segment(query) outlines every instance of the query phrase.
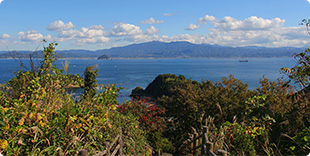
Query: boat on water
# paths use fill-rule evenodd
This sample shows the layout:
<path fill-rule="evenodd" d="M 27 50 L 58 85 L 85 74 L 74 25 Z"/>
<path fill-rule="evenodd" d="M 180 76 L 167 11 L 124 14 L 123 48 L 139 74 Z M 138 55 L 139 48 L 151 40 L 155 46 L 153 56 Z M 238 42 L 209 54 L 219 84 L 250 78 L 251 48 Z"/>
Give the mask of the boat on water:
<path fill-rule="evenodd" d="M 248 60 L 239 60 L 239 62 L 248 62 Z"/>

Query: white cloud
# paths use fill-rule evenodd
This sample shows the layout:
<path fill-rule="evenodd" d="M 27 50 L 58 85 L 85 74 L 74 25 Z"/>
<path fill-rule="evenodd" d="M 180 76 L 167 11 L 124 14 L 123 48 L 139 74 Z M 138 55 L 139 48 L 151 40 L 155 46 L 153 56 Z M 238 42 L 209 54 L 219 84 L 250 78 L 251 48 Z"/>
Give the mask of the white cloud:
<path fill-rule="evenodd" d="M 57 20 L 59 21 L 55 21 L 50 24 L 47 28 L 48 30 L 53 31 L 59 31 L 71 29 L 75 27 L 71 22 L 65 23 L 63 21 Z"/>
<path fill-rule="evenodd" d="M 79 30 L 72 30 L 74 29 L 68 30 L 62 30 L 59 34 L 57 40 L 60 41 L 64 41 L 73 40 L 73 44 L 74 43 L 78 45 L 90 44 L 103 43 L 110 41 L 111 40 L 107 37 L 104 36 L 108 34 L 107 33 L 103 31 L 104 27 L 100 25 L 93 25 L 88 28 L 83 27 Z"/>
<path fill-rule="evenodd" d="M 0 37 L 3 39 L 7 39 L 11 37 L 11 36 L 5 33 Z"/>
<path fill-rule="evenodd" d="M 310 5 L 310 0 L 308 0 L 306 1 L 309 2 Z M 0 1 L 0 3 L 1 3 L 1 2 Z"/>
<path fill-rule="evenodd" d="M 94 44 L 113 44 L 116 42 L 126 41 L 130 43 L 141 42 L 146 42 L 155 40 L 167 42 L 176 41 L 187 41 L 193 43 L 199 44 L 203 43 L 208 44 L 216 44 L 226 46 L 254 46 L 277 47 L 289 46 L 296 47 L 300 47 L 309 43 L 307 33 L 304 27 L 284 27 L 285 20 L 279 18 L 269 19 L 265 19 L 254 16 L 247 18 L 243 20 L 239 20 L 229 16 L 227 16 L 220 20 L 216 19 L 214 16 L 206 15 L 197 21 L 203 23 L 209 22 L 214 28 L 208 30 L 207 34 L 182 34 L 171 36 L 157 36 L 160 30 L 152 26 L 143 33 L 140 27 L 132 24 L 122 23 L 115 24 L 109 35 L 115 39 L 111 40 L 106 37 L 108 33 L 104 32 L 104 27 L 99 25 L 90 26 L 89 28 L 83 28 L 79 30 L 64 30 L 59 33 L 59 40 L 61 39 L 64 41 L 73 40 L 73 43 L 77 45 Z M 186 30 L 194 30 L 201 27 L 200 25 L 190 24 Z"/>
<path fill-rule="evenodd" d="M 141 21 L 142 24 L 157 24 L 164 23 L 164 22 L 162 19 L 161 21 L 157 21 L 152 17 L 144 21 Z"/>
<path fill-rule="evenodd" d="M 0 44 L 6 44 L 10 45 L 17 44 L 29 44 L 25 42 L 37 43 L 45 39 L 49 41 L 66 42 L 70 42 L 76 45 L 96 44 L 97 45 L 115 45 L 115 43 L 122 45 L 140 42 L 146 42 L 155 40 L 167 42 L 176 41 L 187 41 L 193 43 L 199 44 L 203 43 L 208 44 L 216 44 L 226 46 L 254 46 L 277 47 L 289 46 L 294 47 L 301 47 L 310 44 L 309 39 L 305 26 L 289 27 L 284 27 L 285 20 L 280 18 L 266 19 L 254 16 L 243 19 L 242 20 L 227 16 L 221 19 L 217 19 L 213 16 L 209 15 L 205 15 L 204 17 L 198 18 L 198 23 L 209 23 L 208 29 L 205 34 L 187 34 L 185 33 L 172 36 L 158 35 L 160 30 L 153 26 L 142 30 L 139 26 L 125 23 L 116 23 L 108 32 L 106 28 L 100 25 L 93 25 L 89 27 L 83 27 L 79 30 L 73 29 L 74 25 L 70 22 L 64 23 L 61 21 L 56 21 L 50 24 L 49 29 L 57 32 L 58 36 L 44 35 L 34 30 L 23 32 L 19 32 L 17 37 L 11 36 L 5 33 L 0 35 Z M 189 24 L 185 30 L 190 30 L 201 29 L 205 25 L 195 24 Z M 153 23 L 157 21 L 153 18 L 149 18 L 146 22 Z"/>
<path fill-rule="evenodd" d="M 204 43 L 213 44 L 217 44 L 227 46 L 253 46 L 276 47 L 281 47 L 285 46 L 298 47 L 304 46 L 305 44 L 309 43 L 307 37 L 305 30 L 301 27 L 291 27 L 289 28 L 282 27 L 278 28 L 274 28 L 263 30 L 251 30 L 245 31 L 241 30 L 229 31 L 224 31 L 220 29 L 212 29 L 210 33 L 207 34 L 200 40 Z M 303 31 L 305 33 L 299 33 Z"/>
<path fill-rule="evenodd" d="M 102 26 L 100 25 L 93 25 L 89 27 L 89 29 L 102 30 L 106 29 Z"/>
<path fill-rule="evenodd" d="M 62 30 L 58 36 L 62 38 L 73 38 L 79 35 L 80 35 L 81 32 L 78 30 L 63 30 L 63 32 Z"/>
<path fill-rule="evenodd" d="M 43 35 L 34 30 L 30 31 L 24 32 L 19 32 L 18 35 L 19 37 L 17 38 L 23 41 L 30 42 L 28 41 L 33 42 L 38 42 L 42 41 L 44 37 L 43 36 Z"/>
<path fill-rule="evenodd" d="M 286 21 L 279 18 L 275 18 L 271 20 L 267 19 L 259 18 L 255 16 L 251 16 L 251 17 L 245 19 L 244 21 L 238 20 L 229 16 L 227 16 L 222 19 L 223 20 L 215 21 L 215 19 L 212 23 L 213 26 L 217 29 L 221 29 L 226 31 L 233 30 L 264 30 L 274 28 L 278 28 L 282 26 L 285 22 Z"/>
<path fill-rule="evenodd" d="M 164 13 L 164 16 L 173 16 L 175 14 L 171 13 Z"/>
<path fill-rule="evenodd" d="M 150 41 L 157 40 L 159 39 L 157 35 L 151 35 L 153 36 L 143 34 L 139 34 L 139 35 L 130 36 L 126 36 L 124 39 L 127 41 L 132 42 L 146 42 Z"/>
<path fill-rule="evenodd" d="M 0 0 L 0 5 L 3 1 L 5 0 Z"/>
<path fill-rule="evenodd" d="M 243 20 L 238 20 L 234 18 L 228 16 L 223 18 L 224 19 L 219 20 L 212 16 L 207 15 L 199 19 L 199 22 L 211 22 L 211 25 L 215 28 L 209 29 L 205 35 L 201 34 L 183 34 L 172 36 L 161 36 L 157 38 L 157 40 L 166 42 L 177 41 L 187 41 L 193 43 L 199 44 L 203 43 L 208 44 L 216 44 L 226 46 L 253 46 L 276 47 L 301 47 L 310 44 L 308 35 L 305 27 L 284 27 L 285 20 L 280 18 L 268 19 L 259 18 L 255 16 L 250 17 Z M 194 25 L 190 26 L 186 29 L 195 28 Z"/>
<path fill-rule="evenodd" d="M 79 32 L 78 37 L 89 38 L 101 36 L 102 36 L 106 33 L 101 29 L 85 28 L 83 28 L 85 27 L 81 28 L 80 33 Z"/>
<path fill-rule="evenodd" d="M 119 23 L 114 26 L 111 32 L 111 36 L 115 37 L 115 40 L 113 41 L 119 42 L 117 41 L 139 42 L 146 42 L 155 40 L 159 40 L 160 37 L 157 34 L 161 31 L 153 26 L 152 26 L 143 33 L 142 34 L 142 30 L 137 26 L 129 24 Z"/>
<path fill-rule="evenodd" d="M 161 41 L 168 42 L 182 41 L 186 41 L 188 42 L 200 44 L 201 43 L 201 39 L 202 35 L 198 35 L 196 34 L 192 35 L 188 34 L 180 34 L 182 35 L 171 36 L 173 37 L 163 36 L 161 39 Z"/>
<path fill-rule="evenodd" d="M 81 38 L 77 39 L 74 43 L 78 45 L 90 44 L 105 43 L 110 41 L 110 39 L 106 37 L 102 36 L 98 37 L 88 38 Z"/>
<path fill-rule="evenodd" d="M 195 30 L 199 28 L 201 26 L 199 25 L 191 24 L 186 28 L 184 29 L 187 30 Z"/>
<path fill-rule="evenodd" d="M 113 29 L 111 31 L 111 35 L 114 36 L 125 36 L 138 35 L 142 33 L 142 29 L 141 31 L 140 27 L 130 24 L 123 23 L 119 23 L 115 25 L 114 25 Z"/>
<path fill-rule="evenodd" d="M 106 34 L 102 29 L 103 29 L 103 27 L 99 25 L 99 26 L 94 25 L 87 28 L 83 27 L 79 30 L 72 30 L 74 29 L 68 30 L 64 30 L 60 32 L 59 37 L 68 38 L 78 37 L 79 38 L 90 38 L 95 37 L 102 36 Z"/>
<path fill-rule="evenodd" d="M 160 32 L 161 31 L 153 26 L 150 27 L 150 28 L 146 30 L 145 34 L 147 35 L 151 35 L 156 34 Z"/>
<path fill-rule="evenodd" d="M 206 15 L 203 17 L 199 18 L 198 22 L 202 23 L 206 23 L 211 21 L 211 22 L 216 20 L 216 18 L 214 16 Z"/>

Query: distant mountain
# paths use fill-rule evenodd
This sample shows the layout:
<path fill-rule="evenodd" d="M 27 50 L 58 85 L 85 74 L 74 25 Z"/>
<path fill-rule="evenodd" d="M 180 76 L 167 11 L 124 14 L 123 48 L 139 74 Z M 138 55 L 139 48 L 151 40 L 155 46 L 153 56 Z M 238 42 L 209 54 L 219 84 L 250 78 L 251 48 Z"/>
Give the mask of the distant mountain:
<path fill-rule="evenodd" d="M 274 48 L 258 47 L 254 46 L 246 47 L 229 47 L 217 45 L 201 44 L 195 44 L 187 42 L 170 42 L 170 43 L 155 41 L 143 43 L 138 44 L 134 44 L 122 47 L 116 47 L 112 48 L 93 51 L 85 50 L 71 50 L 55 51 L 63 58 L 87 58 L 91 59 L 100 58 L 109 58 L 113 59 L 126 58 L 229 58 L 264 57 L 291 57 L 294 53 L 298 53 L 305 50 L 303 48 L 296 48 L 288 47 Z M 16 58 L 28 58 L 30 53 L 34 58 L 38 58 L 42 57 L 42 53 L 37 51 L 38 52 L 22 51 L 15 51 L 13 52 L 0 52 L 0 58 L 11 58 L 12 56 Z"/>
<path fill-rule="evenodd" d="M 64 50 L 60 51 L 56 50 L 56 54 L 61 56 L 61 58 L 81 58 L 92 59 L 96 59 L 102 55 L 102 53 L 97 53 L 93 51 L 85 50 Z M 1 51 L 0 54 L 0 58 L 29 58 L 31 54 L 32 58 L 43 58 L 43 54 L 42 51 L 17 51 L 7 52 Z"/>
<path fill-rule="evenodd" d="M 149 42 L 138 44 L 133 44 L 127 46 L 95 51 L 103 54 L 108 55 L 112 58 L 225 58 L 238 57 L 242 58 L 249 57 L 291 57 L 295 53 L 305 50 L 301 48 L 295 48 L 287 47 L 277 48 L 255 47 L 229 47 L 216 45 L 200 44 L 194 44 L 187 42 L 171 42 L 169 43 L 154 41 Z"/>

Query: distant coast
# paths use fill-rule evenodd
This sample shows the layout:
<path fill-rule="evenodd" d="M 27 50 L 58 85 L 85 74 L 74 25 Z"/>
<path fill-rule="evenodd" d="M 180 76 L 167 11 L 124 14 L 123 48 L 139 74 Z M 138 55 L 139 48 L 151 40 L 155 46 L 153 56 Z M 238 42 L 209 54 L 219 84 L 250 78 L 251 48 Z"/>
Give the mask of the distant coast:
<path fill-rule="evenodd" d="M 284 47 L 278 48 L 256 47 L 229 47 L 216 45 L 200 44 L 195 44 L 187 42 L 172 42 L 168 43 L 164 42 L 153 41 L 139 44 L 135 44 L 122 47 L 118 47 L 93 51 L 87 50 L 60 50 L 56 51 L 57 55 L 61 55 L 61 59 L 96 59 L 100 58 L 107 59 L 176 59 L 199 58 L 197 59 L 206 58 L 286 58 L 290 57 L 294 54 L 304 51 L 304 48 Z M 9 52 L 5 51 L 0 51 L 0 59 L 28 58 L 31 54 L 32 58 L 42 58 L 43 54 L 39 51 L 13 51 Z"/>

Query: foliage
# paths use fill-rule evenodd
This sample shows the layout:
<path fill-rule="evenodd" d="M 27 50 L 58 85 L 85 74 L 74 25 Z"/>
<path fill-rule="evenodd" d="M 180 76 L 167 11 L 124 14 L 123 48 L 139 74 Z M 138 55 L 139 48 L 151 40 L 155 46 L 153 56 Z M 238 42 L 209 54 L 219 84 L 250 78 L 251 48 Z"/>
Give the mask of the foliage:
<path fill-rule="evenodd" d="M 158 75 L 153 82 L 149 84 L 145 90 L 145 93 L 155 98 L 160 97 L 164 95 L 169 96 L 171 95 L 170 89 L 174 87 L 176 85 L 186 80 L 184 76 L 182 75 L 179 76 L 179 77 L 174 74 L 161 74 L 163 75 Z"/>
<path fill-rule="evenodd" d="M 309 48 L 305 50 L 306 51 L 294 55 L 294 57 L 297 61 L 297 64 L 292 68 L 283 67 L 282 69 L 281 69 L 283 73 L 287 74 L 289 78 L 297 83 L 298 83 L 304 88 L 308 87 L 309 85 L 310 67 L 310 56 L 309 54 L 310 50 L 310 46 Z"/>
<path fill-rule="evenodd" d="M 118 105 L 117 100 L 118 92 L 120 88 L 116 88 L 115 85 L 108 86 L 104 86 L 101 92 L 89 98 L 83 98 L 79 101 L 74 101 L 70 94 L 66 93 L 66 85 L 61 79 L 70 79 L 70 76 L 62 73 L 62 70 L 56 68 L 54 62 L 56 59 L 54 49 L 57 44 L 51 43 L 49 46 L 44 48 L 44 59 L 41 63 L 40 67 L 32 71 L 18 71 L 17 76 L 9 81 L 8 85 L 2 85 L 0 92 L 0 132 L 2 135 L 0 137 L 0 153 L 6 155 L 76 155 L 79 149 L 87 149 L 92 155 L 97 151 L 102 151 L 106 149 L 105 142 L 112 142 L 117 135 L 121 133 L 120 128 L 122 128 L 125 154 L 147 154 L 147 150 L 145 147 L 147 143 L 145 132 L 140 128 L 139 123 L 134 115 L 125 115 L 116 111 Z"/>
<path fill-rule="evenodd" d="M 254 141 L 251 137 L 252 133 L 250 133 L 249 127 L 245 127 L 240 125 L 241 124 L 235 123 L 234 124 L 226 123 L 228 124 L 224 126 L 230 127 L 228 129 L 227 127 L 226 139 L 225 137 L 226 143 L 229 147 L 228 150 L 231 155 L 256 155 L 255 152 Z"/>
<path fill-rule="evenodd" d="M 165 113 L 165 109 L 158 107 L 150 101 L 152 99 L 148 98 L 142 99 L 137 98 L 133 98 L 131 101 L 127 101 L 118 106 L 118 110 L 123 114 L 131 114 L 137 117 L 137 119 L 139 122 L 141 127 L 146 133 L 148 140 L 148 141 L 155 151 L 157 151 L 160 149 L 163 151 L 173 151 L 172 143 L 168 141 L 166 137 L 165 139 L 162 134 L 165 128 L 166 128 L 166 124 L 164 119 Z"/>
<path fill-rule="evenodd" d="M 210 116 L 214 117 L 214 129 L 226 129 L 224 133 L 226 137 L 223 138 L 225 146 L 222 146 L 232 154 L 251 155 L 269 155 L 294 154 L 291 149 L 293 146 L 297 150 L 300 144 L 297 140 L 301 140 L 300 127 L 306 128 L 309 123 L 309 118 L 308 99 L 303 92 L 295 92 L 293 88 L 287 82 L 280 80 L 276 81 L 270 81 L 265 78 L 261 79 L 261 86 L 256 89 L 251 91 L 247 89 L 247 85 L 236 79 L 232 75 L 227 78 L 223 77 L 221 82 L 214 83 L 210 81 L 199 82 L 178 77 L 184 77 L 169 74 L 159 75 L 149 86 L 144 92 L 146 92 L 151 86 L 155 91 L 149 90 L 148 93 L 153 93 L 159 97 L 156 102 L 166 110 L 167 128 L 163 135 L 173 142 L 174 147 L 177 149 L 184 140 L 188 138 L 188 133 L 192 133 L 192 129 L 201 130 L 201 122 L 204 121 L 206 116 Z M 309 150 L 300 150 L 304 152 L 309 152 Z M 141 92 L 141 89 L 135 89 Z M 219 133 L 217 130 L 213 133 Z M 213 134 L 214 137 L 219 134 Z"/>
<path fill-rule="evenodd" d="M 298 155 L 302 155 L 307 154 L 308 151 L 309 153 L 310 145 L 310 131 L 309 127 L 305 127 L 302 131 L 292 138 L 293 139 L 294 139 L 296 143 L 297 144 L 290 147 L 290 148 L 294 154 Z"/>
<path fill-rule="evenodd" d="M 98 73 L 97 75 L 98 69 L 94 70 L 97 66 L 95 65 L 91 66 L 87 66 L 84 73 L 84 84 L 85 89 L 84 94 L 87 96 L 92 97 L 96 95 L 96 89 L 97 85 L 96 83 L 96 79 L 98 75 Z"/>
<path fill-rule="evenodd" d="M 12 78 L 8 83 L 11 92 L 14 96 L 16 98 L 22 95 L 29 97 L 36 95 L 45 87 L 56 83 L 61 88 L 67 88 L 71 86 L 79 86 L 77 87 L 83 86 L 82 78 L 78 75 L 68 75 L 62 74 L 63 70 L 56 68 L 55 61 L 61 56 L 56 57 L 55 47 L 59 44 L 56 43 L 50 43 L 48 47 L 44 47 L 43 54 L 43 59 L 40 63 L 39 67 L 35 67 L 33 61 L 30 62 L 31 66 L 31 71 L 29 70 L 23 71 L 23 68 L 26 68 L 23 63 L 21 63 L 20 70 L 16 72 L 16 77 Z"/>
<path fill-rule="evenodd" d="M 171 119 L 172 121 L 168 127 L 167 136 L 170 136 L 177 147 L 179 143 L 187 137 L 187 133 L 191 131 L 190 127 L 201 129 L 201 117 L 204 113 L 207 116 L 211 116 L 215 117 L 215 124 L 218 125 L 225 121 L 233 121 L 234 116 L 241 117 L 246 104 L 245 102 L 247 98 L 251 97 L 253 93 L 247 89 L 247 84 L 243 84 L 241 81 L 236 79 L 232 76 L 228 78 L 223 78 L 221 82 L 214 83 L 210 81 L 204 81 L 200 83 L 196 81 L 188 80 L 177 81 L 177 84 L 172 87 L 168 89 L 171 96 L 163 96 L 158 99 L 158 103 L 162 106 L 167 110 L 167 117 Z M 168 77 L 166 81 L 172 78 Z"/>
<path fill-rule="evenodd" d="M 152 103 L 146 100 L 147 99 L 141 99 L 137 98 L 130 101 L 126 101 L 126 103 L 124 103 L 118 106 L 118 108 L 121 113 L 128 114 L 132 114 L 138 117 L 138 121 L 141 123 L 142 129 L 143 129 L 148 132 L 159 130 L 162 130 L 165 126 L 163 116 L 165 112 L 165 110 L 156 106 Z"/>
<path fill-rule="evenodd" d="M 205 119 L 204 114 L 201 118 L 201 127 L 207 126 L 207 131 L 206 131 L 208 139 L 208 141 L 212 142 L 213 144 L 213 152 L 216 154 L 218 154 L 218 150 L 221 150 L 226 148 L 225 137 L 226 127 L 222 126 L 218 127 L 214 124 L 214 117 L 209 116 L 206 118 Z M 194 138 L 196 133 L 196 137 L 200 134 L 204 133 L 203 132 L 203 128 L 199 129 L 192 128 L 193 133 L 188 135 L 190 138 Z M 197 155 L 202 155 L 200 149 L 196 149 L 196 151 L 195 151 Z M 201 144 L 201 140 L 202 138 L 196 140 L 196 146 L 200 144 Z M 183 152 L 184 150 L 188 153 L 190 149 L 187 146 L 187 149 L 182 149 Z M 185 154 L 187 153 L 183 153 L 183 155 Z"/>

